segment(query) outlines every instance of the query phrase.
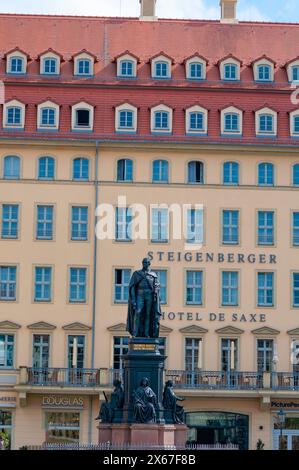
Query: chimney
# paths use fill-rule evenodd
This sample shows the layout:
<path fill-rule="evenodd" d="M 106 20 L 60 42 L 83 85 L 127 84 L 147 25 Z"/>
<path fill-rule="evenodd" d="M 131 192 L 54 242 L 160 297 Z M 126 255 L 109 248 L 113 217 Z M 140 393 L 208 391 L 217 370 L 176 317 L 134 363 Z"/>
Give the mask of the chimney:
<path fill-rule="evenodd" d="M 159 18 L 156 17 L 156 0 L 139 0 L 141 5 L 140 18 L 140 20 L 145 21 L 155 21 Z"/>
<path fill-rule="evenodd" d="M 221 23 L 238 23 L 238 21 L 236 15 L 237 1 L 239 0 L 220 0 L 221 14 Z"/>

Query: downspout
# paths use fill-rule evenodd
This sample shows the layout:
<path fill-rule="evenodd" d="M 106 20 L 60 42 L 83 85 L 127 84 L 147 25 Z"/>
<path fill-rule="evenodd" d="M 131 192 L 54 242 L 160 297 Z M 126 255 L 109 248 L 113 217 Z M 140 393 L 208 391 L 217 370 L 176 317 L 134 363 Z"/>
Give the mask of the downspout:
<path fill-rule="evenodd" d="M 96 225 L 97 221 L 96 216 L 96 209 L 98 205 L 99 195 L 98 175 L 99 153 L 99 142 L 96 140 L 95 166 L 94 171 L 95 176 L 94 179 L 95 194 L 94 199 L 95 206 L 94 219 L 94 241 L 93 264 L 93 279 L 92 302 L 92 328 L 91 335 L 92 333 L 91 348 L 91 369 L 95 369 L 95 331 L 96 319 L 97 279 L 97 248 L 98 248 L 96 232 Z M 88 437 L 88 442 L 92 444 L 92 432 L 94 420 L 93 415 L 93 398 L 91 395 L 89 398 L 89 414 Z"/>

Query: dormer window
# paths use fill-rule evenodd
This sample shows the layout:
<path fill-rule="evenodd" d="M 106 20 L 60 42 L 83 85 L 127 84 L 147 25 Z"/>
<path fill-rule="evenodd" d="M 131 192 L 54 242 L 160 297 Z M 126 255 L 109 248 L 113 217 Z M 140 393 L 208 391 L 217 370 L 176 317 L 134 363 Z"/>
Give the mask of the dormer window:
<path fill-rule="evenodd" d="M 224 69 L 224 79 L 227 80 L 236 80 L 237 78 L 237 66 L 234 64 L 225 64 Z"/>
<path fill-rule="evenodd" d="M 117 68 L 117 77 L 124 78 L 135 78 L 137 75 L 137 64 L 139 60 L 137 57 L 127 51 L 118 56 L 114 59 L 114 63 L 116 60 Z"/>
<path fill-rule="evenodd" d="M 236 109 L 233 105 L 221 111 L 221 134 L 226 135 L 224 134 L 233 135 L 241 135 L 242 133 L 242 121 L 243 115 L 242 111 L 237 108 Z"/>
<path fill-rule="evenodd" d="M 172 59 L 167 57 L 168 56 L 160 55 L 151 60 L 152 66 L 152 78 L 157 79 L 170 79 L 171 77 L 171 69 Z"/>
<path fill-rule="evenodd" d="M 299 81 L 299 66 L 297 65 L 298 66 L 293 66 L 292 69 L 292 81 Z"/>
<path fill-rule="evenodd" d="M 60 71 L 60 65 L 62 60 L 63 62 L 63 57 L 52 49 L 48 49 L 48 50 L 42 53 L 38 56 L 40 61 L 40 74 L 43 75 L 59 75 Z"/>
<path fill-rule="evenodd" d="M 206 68 L 207 60 L 202 57 L 198 55 L 194 55 L 184 61 L 186 70 L 186 78 L 190 80 L 204 80 L 206 77 Z"/>
<path fill-rule="evenodd" d="M 297 57 L 297 58 L 291 61 L 286 64 L 286 68 L 289 82 L 299 82 L 299 57 Z"/>
<path fill-rule="evenodd" d="M 10 62 L 10 73 L 24 73 L 24 59 L 21 57 L 11 57 Z"/>
<path fill-rule="evenodd" d="M 48 101 L 38 105 L 37 125 L 38 129 L 47 129 L 58 130 L 59 124 L 59 106 L 58 104 Z"/>
<path fill-rule="evenodd" d="M 134 64 L 132 61 L 128 60 L 122 60 L 120 64 L 121 73 L 120 76 L 125 77 L 133 77 L 134 75 Z"/>
<path fill-rule="evenodd" d="M 127 103 L 123 103 L 125 104 L 116 107 L 115 114 L 115 128 L 116 132 L 130 132 L 132 133 L 137 131 L 137 108 Z"/>
<path fill-rule="evenodd" d="M 294 111 L 290 113 L 290 135 L 293 137 L 299 137 L 299 110 L 294 110 Z"/>
<path fill-rule="evenodd" d="M 199 106 L 193 106 L 193 107 L 186 109 L 186 117 L 185 122 L 186 130 L 186 134 L 207 134 L 207 117 L 208 113 L 207 110 Z"/>
<path fill-rule="evenodd" d="M 57 61 L 57 59 L 53 58 L 45 58 L 43 62 L 43 73 L 49 75 L 58 74 Z"/>
<path fill-rule="evenodd" d="M 172 120 L 173 110 L 170 108 L 164 105 L 159 105 L 151 109 L 151 132 L 154 133 L 171 133 L 172 131 Z"/>
<path fill-rule="evenodd" d="M 264 56 L 253 63 L 254 80 L 258 82 L 273 82 L 274 80 L 274 69 L 275 63 L 270 59 Z"/>
<path fill-rule="evenodd" d="M 84 102 L 82 102 L 77 104 L 72 107 L 72 131 L 93 131 L 94 113 L 94 107 Z"/>
<path fill-rule="evenodd" d="M 6 54 L 6 73 L 11 74 L 19 75 L 20 74 L 24 74 L 26 73 L 27 65 L 27 61 L 29 57 L 26 53 L 17 48 L 12 51 Z"/>
<path fill-rule="evenodd" d="M 257 111 L 255 120 L 256 122 L 256 134 L 258 135 L 265 136 L 269 135 L 274 137 L 277 133 L 277 113 L 269 108 L 264 108 Z"/>
<path fill-rule="evenodd" d="M 82 76 L 89 77 L 94 75 L 94 65 L 95 57 L 88 53 L 84 51 L 74 56 L 74 75 L 77 76 Z"/>
<path fill-rule="evenodd" d="M 23 129 L 25 124 L 25 105 L 17 100 L 12 100 L 4 104 L 3 115 L 3 128 L 12 128 Z"/>
<path fill-rule="evenodd" d="M 232 81 L 240 80 L 240 69 L 241 63 L 238 59 L 231 55 L 230 55 L 225 58 L 221 59 L 219 62 L 220 70 L 220 74 L 221 80 L 225 80 Z"/>

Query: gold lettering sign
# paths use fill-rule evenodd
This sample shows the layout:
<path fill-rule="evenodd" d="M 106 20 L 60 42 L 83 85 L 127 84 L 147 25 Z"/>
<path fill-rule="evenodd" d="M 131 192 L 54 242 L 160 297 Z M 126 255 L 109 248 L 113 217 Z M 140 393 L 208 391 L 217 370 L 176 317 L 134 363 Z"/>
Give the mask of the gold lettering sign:
<path fill-rule="evenodd" d="M 155 351 L 155 345 L 145 344 L 134 344 L 133 346 L 133 350 L 146 350 Z"/>

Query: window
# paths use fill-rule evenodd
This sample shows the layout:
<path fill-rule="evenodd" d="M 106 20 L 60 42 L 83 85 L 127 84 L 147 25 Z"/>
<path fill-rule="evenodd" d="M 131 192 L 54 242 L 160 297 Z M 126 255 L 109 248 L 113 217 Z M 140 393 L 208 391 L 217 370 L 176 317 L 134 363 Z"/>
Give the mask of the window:
<path fill-rule="evenodd" d="M 128 344 L 129 346 L 129 338 L 127 337 L 114 337 L 113 340 L 114 340 L 113 351 L 113 369 L 119 371 L 123 371 L 124 369 L 124 365 L 123 356 L 127 354 L 129 349 Z"/>
<path fill-rule="evenodd" d="M 197 105 L 193 106 L 193 107 L 186 109 L 185 125 L 186 127 L 186 134 L 207 134 L 207 130 L 208 114 L 207 110 Z"/>
<path fill-rule="evenodd" d="M 192 161 L 188 163 L 188 183 L 203 183 L 204 181 L 204 170 L 203 163 L 198 161 Z"/>
<path fill-rule="evenodd" d="M 226 132 L 239 132 L 239 118 L 238 114 L 231 113 L 227 113 L 224 117 L 225 117 L 225 121 L 224 130 Z"/>
<path fill-rule="evenodd" d="M 290 81 L 299 81 L 299 67 L 297 64 L 296 66 L 292 66 L 291 71 L 292 69 L 292 80 Z"/>
<path fill-rule="evenodd" d="M 45 58 L 43 61 L 43 73 L 49 75 L 54 74 L 58 74 L 57 60 L 56 58 L 52 58 L 48 57 L 50 58 Z"/>
<path fill-rule="evenodd" d="M 45 335 L 33 334 L 33 352 L 32 365 L 34 369 L 48 369 L 49 365 L 49 361 L 50 339 L 50 335 Z"/>
<path fill-rule="evenodd" d="M 52 411 L 45 413 L 46 433 L 46 438 L 48 443 L 57 444 L 67 443 L 70 444 L 75 443 L 79 443 L 80 437 L 80 412 L 60 412 Z"/>
<path fill-rule="evenodd" d="M 189 121 L 189 130 L 192 131 L 203 131 L 204 129 L 204 117 L 203 113 L 197 112 L 193 112 L 189 114 L 190 123 Z"/>
<path fill-rule="evenodd" d="M 222 243 L 226 245 L 235 245 L 239 244 L 239 210 L 223 210 L 222 215 Z"/>
<path fill-rule="evenodd" d="M 274 165 L 270 163 L 260 163 L 258 166 L 258 184 L 260 185 L 269 186 L 273 186 L 274 184 Z"/>
<path fill-rule="evenodd" d="M 14 362 L 14 335 L 8 334 L 0 334 L 0 368 L 13 368 Z"/>
<path fill-rule="evenodd" d="M 168 62 L 164 62 L 160 61 L 155 63 L 155 71 L 154 78 L 170 78 L 169 70 L 169 66 Z"/>
<path fill-rule="evenodd" d="M 239 164 L 236 162 L 225 162 L 223 165 L 223 184 L 228 185 L 238 185 L 239 183 Z"/>
<path fill-rule="evenodd" d="M 89 163 L 88 159 L 80 157 L 73 160 L 73 179 L 75 180 L 88 181 L 89 179 Z"/>
<path fill-rule="evenodd" d="M 293 185 L 296 186 L 298 185 L 299 187 L 299 164 L 295 164 L 294 166 L 293 164 Z"/>
<path fill-rule="evenodd" d="M 134 75 L 134 62 L 129 60 L 122 60 L 120 63 L 120 76 L 125 77 L 133 77 Z"/>
<path fill-rule="evenodd" d="M 236 306 L 239 304 L 238 299 L 239 273 L 235 271 L 230 272 L 228 271 L 222 271 L 222 306 Z"/>
<path fill-rule="evenodd" d="M 18 239 L 19 219 L 19 206 L 15 204 L 3 204 L 2 207 L 2 235 L 1 235 L 3 239 Z"/>
<path fill-rule="evenodd" d="M 72 131 L 92 131 L 94 123 L 94 107 L 84 102 L 80 102 L 72 107 Z"/>
<path fill-rule="evenodd" d="M 14 266 L 0 266 L 0 301 L 16 301 L 16 280 L 17 268 Z"/>
<path fill-rule="evenodd" d="M 237 80 L 237 65 L 235 64 L 230 64 L 230 63 L 224 65 L 224 79 L 227 80 Z"/>
<path fill-rule="evenodd" d="M 79 268 L 71 267 L 70 270 L 70 284 L 69 297 L 69 301 L 73 303 L 86 303 L 86 294 L 87 268 Z"/>
<path fill-rule="evenodd" d="M 187 375 L 188 385 L 192 386 L 197 385 L 197 376 L 190 373 L 198 370 L 202 368 L 202 360 L 201 353 L 202 349 L 200 343 L 202 344 L 202 338 L 185 338 L 185 368 Z"/>
<path fill-rule="evenodd" d="M 164 208 L 153 208 L 151 212 L 151 241 L 157 243 L 164 243 L 168 241 L 168 237 L 169 221 L 168 209 Z"/>
<path fill-rule="evenodd" d="M 277 112 L 274 111 L 269 108 L 264 108 L 256 112 L 256 134 L 259 135 L 271 135 L 276 136 L 277 134 Z"/>
<path fill-rule="evenodd" d="M 274 274 L 271 272 L 259 272 L 258 275 L 258 306 L 265 307 L 270 307 L 274 306 Z"/>
<path fill-rule="evenodd" d="M 9 73 L 16 74 L 21 74 L 25 73 L 25 68 L 24 59 L 21 57 L 12 57 L 11 56 L 10 61 Z"/>
<path fill-rule="evenodd" d="M 229 373 L 238 370 L 238 339 L 221 338 L 221 370 Z M 229 382 L 232 381 L 231 385 L 233 385 L 234 377 L 228 377 L 227 379 Z"/>
<path fill-rule="evenodd" d="M 39 240 L 53 240 L 53 214 L 54 210 L 53 206 L 37 205 L 37 217 L 36 238 Z"/>
<path fill-rule="evenodd" d="M 49 180 L 53 180 L 55 176 L 55 162 L 54 158 L 47 156 L 43 156 L 45 157 L 40 157 L 38 161 L 38 178 L 40 179 Z"/>
<path fill-rule="evenodd" d="M 271 67 L 270 65 L 262 64 L 260 65 L 259 65 L 257 69 L 258 73 L 257 80 L 260 81 L 272 81 L 272 74 Z"/>
<path fill-rule="evenodd" d="M 128 300 L 128 292 L 131 273 L 131 269 L 115 269 L 115 276 L 114 297 L 114 301 L 117 303 L 126 303 Z"/>
<path fill-rule="evenodd" d="M 119 128 L 133 128 L 133 112 L 131 111 L 121 111 L 119 114 Z"/>
<path fill-rule="evenodd" d="M 34 298 L 35 302 L 47 302 L 51 301 L 51 287 L 52 271 L 52 267 L 35 267 L 35 291 Z"/>
<path fill-rule="evenodd" d="M 191 62 L 189 65 L 189 78 L 192 79 L 202 79 L 203 77 L 203 67 L 202 63 L 196 62 Z"/>
<path fill-rule="evenodd" d="M 260 115 L 259 120 L 259 132 L 262 133 L 273 133 L 273 116 L 271 115 Z"/>
<path fill-rule="evenodd" d="M 92 75 L 92 71 L 91 60 L 87 59 L 79 59 L 77 63 L 77 74 L 80 75 Z"/>
<path fill-rule="evenodd" d="M 47 102 L 40 103 L 37 108 L 37 129 L 42 130 L 46 129 L 53 130 L 59 130 L 59 121 L 60 109 L 59 105 L 55 103 L 50 101 L 45 101 Z"/>
<path fill-rule="evenodd" d="M 274 243 L 274 212 L 272 211 L 258 211 L 258 245 L 273 245 Z"/>
<path fill-rule="evenodd" d="M 117 241 L 131 241 L 132 239 L 132 212 L 130 208 L 122 207 L 117 207 L 116 210 L 116 232 L 115 236 Z"/>
<path fill-rule="evenodd" d="M 299 246 L 299 212 L 293 212 L 293 246 Z"/>
<path fill-rule="evenodd" d="M 293 306 L 295 307 L 299 307 L 299 273 L 293 273 Z"/>
<path fill-rule="evenodd" d="M 273 340 L 263 339 L 258 339 L 257 342 L 257 369 L 259 373 L 270 372 L 272 372 L 273 360 L 274 349 L 273 346 Z"/>
<path fill-rule="evenodd" d="M 6 156 L 4 159 L 4 178 L 7 179 L 19 179 L 20 177 L 20 158 L 16 156 Z"/>
<path fill-rule="evenodd" d="M 8 106 L 6 110 L 7 114 L 7 117 L 6 122 L 7 126 L 22 126 L 22 108 L 13 106 L 9 107 Z"/>
<path fill-rule="evenodd" d="M 70 371 L 73 369 L 79 369 L 79 370 L 84 368 L 85 356 L 85 337 L 82 335 L 68 335 L 68 367 Z M 80 373 L 76 374 L 72 373 L 68 375 L 71 383 L 78 383 L 82 385 L 82 373 L 78 372 Z"/>
<path fill-rule="evenodd" d="M 73 206 L 71 210 L 72 214 L 71 233 L 71 240 L 80 241 L 86 241 L 88 238 L 88 207 L 82 206 Z"/>
<path fill-rule="evenodd" d="M 157 111 L 154 116 L 155 122 L 155 128 L 156 130 L 163 129 L 169 129 L 169 113 L 167 112 L 163 112 Z"/>
<path fill-rule="evenodd" d="M 115 114 L 115 128 L 116 132 L 137 132 L 137 108 L 133 106 L 128 103 L 123 104 L 123 105 L 116 107 Z"/>
<path fill-rule="evenodd" d="M 195 305 L 202 305 L 202 271 L 187 271 L 186 274 L 186 304 Z"/>
<path fill-rule="evenodd" d="M 203 243 L 203 209 L 188 209 L 187 212 L 187 243 Z"/>
<path fill-rule="evenodd" d="M 156 273 L 158 277 L 158 280 L 160 284 L 160 302 L 162 305 L 167 304 L 167 271 L 165 270 L 155 270 Z"/>
<path fill-rule="evenodd" d="M 55 115 L 55 109 L 51 108 L 43 108 L 41 112 L 41 119 L 40 126 L 43 127 L 54 127 L 56 122 Z"/>
<path fill-rule="evenodd" d="M 169 165 L 168 161 L 164 160 L 155 160 L 153 163 L 152 175 L 152 179 L 153 183 L 168 183 L 169 181 Z"/>
<path fill-rule="evenodd" d="M 291 113 L 290 112 L 291 128 L 291 135 L 298 135 L 299 133 L 299 115 L 295 115 Z"/>
<path fill-rule="evenodd" d="M 122 159 L 117 161 L 117 181 L 120 182 L 132 182 L 133 180 L 133 161 L 129 159 Z"/>
<path fill-rule="evenodd" d="M 229 107 L 221 110 L 221 134 L 238 135 L 242 135 L 243 115 L 242 111 L 237 108 L 233 106 Z"/>
<path fill-rule="evenodd" d="M 76 112 L 76 127 L 90 127 L 90 114 L 89 110 L 82 109 L 78 109 Z"/>

